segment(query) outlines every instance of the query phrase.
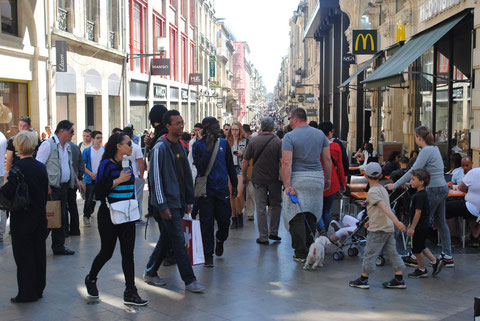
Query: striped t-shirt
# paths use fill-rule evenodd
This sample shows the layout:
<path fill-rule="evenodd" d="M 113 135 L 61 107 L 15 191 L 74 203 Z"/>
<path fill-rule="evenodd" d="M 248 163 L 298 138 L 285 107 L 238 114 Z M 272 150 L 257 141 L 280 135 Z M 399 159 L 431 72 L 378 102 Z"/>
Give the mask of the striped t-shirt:
<path fill-rule="evenodd" d="M 98 170 L 97 177 L 97 182 L 103 185 L 107 182 L 111 181 L 112 182 L 119 177 L 122 170 L 121 162 L 119 163 L 113 162 L 109 159 L 104 159 L 101 163 Z M 113 188 L 108 195 L 108 202 L 112 203 L 124 200 L 135 199 L 135 177 L 132 175 L 129 181 L 120 184 Z M 132 171 L 131 163 L 130 165 L 130 170 Z"/>

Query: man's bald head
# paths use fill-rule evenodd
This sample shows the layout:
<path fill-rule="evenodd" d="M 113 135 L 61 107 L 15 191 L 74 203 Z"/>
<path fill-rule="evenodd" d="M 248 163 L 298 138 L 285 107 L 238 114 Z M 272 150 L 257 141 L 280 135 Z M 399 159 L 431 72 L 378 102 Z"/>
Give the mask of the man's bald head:
<path fill-rule="evenodd" d="M 463 168 L 464 172 L 464 174 L 467 174 L 472 168 L 473 163 L 471 157 L 469 156 L 465 156 L 464 158 L 463 156 L 461 163 L 461 167 Z"/>

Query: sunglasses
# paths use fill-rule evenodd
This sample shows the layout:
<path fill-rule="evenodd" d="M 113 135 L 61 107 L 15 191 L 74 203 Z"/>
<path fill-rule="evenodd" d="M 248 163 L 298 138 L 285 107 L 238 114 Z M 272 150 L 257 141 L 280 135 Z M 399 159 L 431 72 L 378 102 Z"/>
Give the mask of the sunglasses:
<path fill-rule="evenodd" d="M 21 119 L 19 120 L 29 122 L 32 120 L 27 116 L 23 116 L 19 118 Z"/>

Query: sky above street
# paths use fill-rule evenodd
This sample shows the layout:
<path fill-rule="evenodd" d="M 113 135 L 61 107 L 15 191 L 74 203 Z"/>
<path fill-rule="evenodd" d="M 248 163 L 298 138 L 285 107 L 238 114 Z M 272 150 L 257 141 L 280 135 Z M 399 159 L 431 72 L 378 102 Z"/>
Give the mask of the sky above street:
<path fill-rule="evenodd" d="M 238 41 L 247 41 L 251 51 L 249 59 L 259 71 L 268 92 L 273 92 L 274 87 L 280 71 L 282 57 L 288 55 L 289 39 L 289 21 L 298 5 L 299 0 L 215 0 L 216 18 L 225 18 L 225 22 Z"/>

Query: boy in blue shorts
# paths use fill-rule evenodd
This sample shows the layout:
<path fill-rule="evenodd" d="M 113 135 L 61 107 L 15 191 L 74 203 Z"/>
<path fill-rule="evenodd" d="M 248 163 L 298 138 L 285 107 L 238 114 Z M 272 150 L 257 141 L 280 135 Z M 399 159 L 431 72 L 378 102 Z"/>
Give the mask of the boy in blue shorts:
<path fill-rule="evenodd" d="M 408 278 L 423 278 L 428 276 L 428 272 L 425 266 L 425 255 L 432 263 L 432 276 L 436 276 L 442 269 L 444 262 L 435 258 L 425 244 L 429 226 L 429 202 L 427 193 L 425 189 L 428 185 L 430 181 L 430 174 L 424 169 L 420 168 L 412 171 L 411 176 L 411 186 L 418 191 L 413 196 L 411 200 L 410 211 L 410 223 L 407 231 L 407 235 L 412 237 L 412 251 L 416 257 L 418 266 L 412 273 L 408 274 Z"/>
<path fill-rule="evenodd" d="M 365 175 L 368 180 L 370 188 L 367 197 L 367 213 L 369 220 L 366 225 L 368 232 L 364 254 L 361 277 L 353 281 L 350 281 L 349 285 L 356 288 L 369 289 L 368 278 L 369 274 L 375 270 L 376 262 L 377 257 L 383 252 L 388 256 L 392 265 L 394 272 L 394 278 L 390 281 L 382 283 L 385 288 L 400 289 L 405 289 L 406 285 L 403 279 L 403 274 L 402 270 L 405 266 L 396 249 L 396 243 L 394 233 L 394 224 L 401 232 L 406 230 L 405 225 L 397 219 L 390 207 L 389 200 L 389 196 L 385 188 L 378 182 L 382 176 L 382 170 L 379 164 L 375 162 L 370 162 L 365 169 Z"/>

